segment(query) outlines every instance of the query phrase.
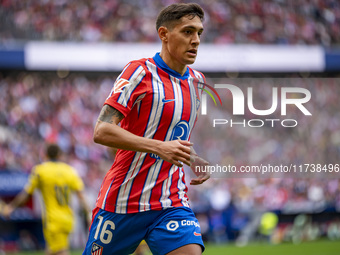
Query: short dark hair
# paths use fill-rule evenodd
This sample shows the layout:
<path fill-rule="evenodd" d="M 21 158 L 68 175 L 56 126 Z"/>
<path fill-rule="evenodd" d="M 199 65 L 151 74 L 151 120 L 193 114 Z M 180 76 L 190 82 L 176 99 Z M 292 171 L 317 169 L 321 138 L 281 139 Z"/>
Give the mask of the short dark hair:
<path fill-rule="evenodd" d="M 46 150 L 46 154 L 49 159 L 54 160 L 58 159 L 59 155 L 60 155 L 61 151 L 60 147 L 56 144 L 49 144 L 48 146 L 47 144 Z"/>
<path fill-rule="evenodd" d="M 157 18 L 156 24 L 156 28 L 158 31 L 159 27 L 164 26 L 168 27 L 172 24 L 171 23 L 179 20 L 183 17 L 188 15 L 192 19 L 197 16 L 199 17 L 202 22 L 203 22 L 204 18 L 204 12 L 200 5 L 195 3 L 179 3 L 175 4 L 172 4 L 162 9 Z"/>

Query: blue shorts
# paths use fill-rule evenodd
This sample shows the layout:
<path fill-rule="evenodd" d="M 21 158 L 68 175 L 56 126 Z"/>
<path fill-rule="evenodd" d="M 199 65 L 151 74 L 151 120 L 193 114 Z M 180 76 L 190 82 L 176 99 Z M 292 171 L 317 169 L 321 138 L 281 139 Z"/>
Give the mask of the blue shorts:
<path fill-rule="evenodd" d="M 177 207 L 159 211 L 151 211 L 129 214 L 119 214 L 106 211 L 99 209 L 95 215 L 91 226 L 89 236 L 83 255 L 121 255 L 132 254 L 143 239 L 146 241 L 151 251 L 155 255 L 161 255 L 166 254 L 178 248 L 188 244 L 199 244 L 204 252 L 204 246 L 201 235 L 200 226 L 192 210 L 186 207 Z"/>

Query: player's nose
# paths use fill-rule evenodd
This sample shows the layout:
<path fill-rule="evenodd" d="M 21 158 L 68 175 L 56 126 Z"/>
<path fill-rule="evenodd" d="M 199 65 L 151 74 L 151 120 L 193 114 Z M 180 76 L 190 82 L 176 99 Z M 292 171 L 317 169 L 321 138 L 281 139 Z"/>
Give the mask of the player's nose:
<path fill-rule="evenodd" d="M 198 33 L 194 33 L 193 35 L 192 42 L 190 43 L 197 45 L 201 44 L 200 43 L 200 37 Z"/>

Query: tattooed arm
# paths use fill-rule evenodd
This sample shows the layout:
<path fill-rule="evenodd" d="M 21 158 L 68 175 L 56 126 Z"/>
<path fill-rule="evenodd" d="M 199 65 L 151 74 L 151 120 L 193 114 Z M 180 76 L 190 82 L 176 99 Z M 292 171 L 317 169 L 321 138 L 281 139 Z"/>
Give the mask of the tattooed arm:
<path fill-rule="evenodd" d="M 178 140 L 174 141 L 162 141 L 138 136 L 118 126 L 118 123 L 124 118 L 123 114 L 114 108 L 108 105 L 104 105 L 99 116 L 95 127 L 93 139 L 97 143 L 110 147 L 126 150 L 144 152 L 157 154 L 163 159 L 180 167 L 183 165 L 180 162 L 190 165 L 190 147 L 191 143 L 187 141 L 182 141 Z"/>

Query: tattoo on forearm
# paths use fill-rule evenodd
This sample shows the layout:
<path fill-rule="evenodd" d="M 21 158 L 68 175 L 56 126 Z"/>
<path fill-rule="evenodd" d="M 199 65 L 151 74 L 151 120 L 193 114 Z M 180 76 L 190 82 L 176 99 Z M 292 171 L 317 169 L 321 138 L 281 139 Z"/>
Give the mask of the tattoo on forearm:
<path fill-rule="evenodd" d="M 124 117 L 124 115 L 120 112 L 114 108 L 108 105 L 104 105 L 102 109 L 98 118 L 99 121 L 101 121 L 113 124 L 114 122 L 113 118 L 116 117 L 121 121 Z"/>

